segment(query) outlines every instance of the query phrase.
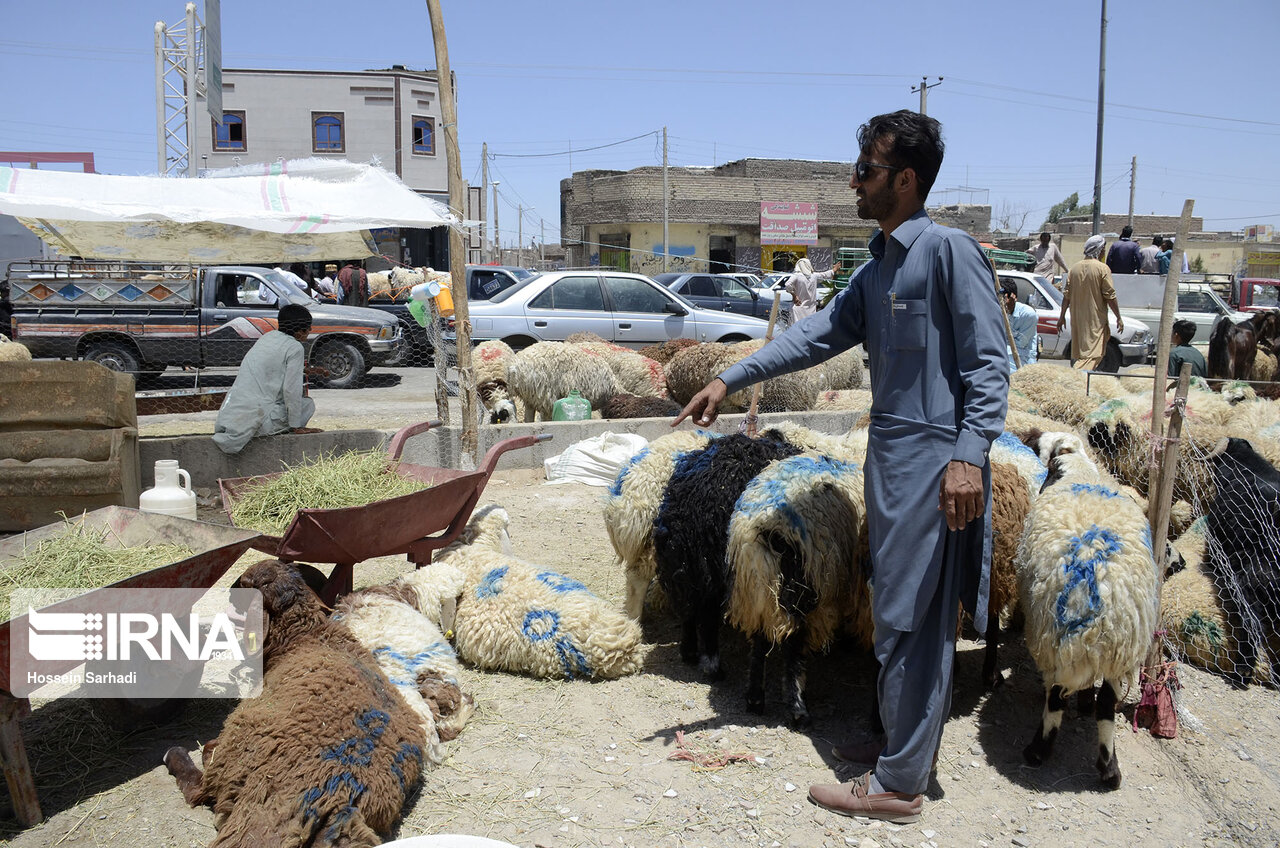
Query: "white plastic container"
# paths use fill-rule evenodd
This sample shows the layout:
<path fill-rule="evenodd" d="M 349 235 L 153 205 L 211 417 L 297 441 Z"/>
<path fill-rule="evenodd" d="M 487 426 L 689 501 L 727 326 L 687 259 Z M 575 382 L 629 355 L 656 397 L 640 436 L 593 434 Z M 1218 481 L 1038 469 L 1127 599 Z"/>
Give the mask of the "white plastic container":
<path fill-rule="evenodd" d="M 139 506 L 141 511 L 180 517 L 192 520 L 197 520 L 197 502 L 196 495 L 192 489 L 188 472 L 180 468 L 177 460 L 156 460 L 155 465 L 155 486 L 143 492 L 139 499 Z"/>

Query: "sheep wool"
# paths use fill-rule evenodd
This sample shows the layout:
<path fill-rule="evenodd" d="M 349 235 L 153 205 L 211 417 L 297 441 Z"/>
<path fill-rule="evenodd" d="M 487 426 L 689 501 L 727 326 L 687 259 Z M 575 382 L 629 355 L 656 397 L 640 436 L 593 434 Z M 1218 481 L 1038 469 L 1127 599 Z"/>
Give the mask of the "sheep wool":
<path fill-rule="evenodd" d="M 693 396 L 724 370 L 741 358 L 728 346 L 717 343 L 703 343 L 679 350 L 666 364 L 664 374 L 669 393 L 682 406 L 687 404 Z M 750 388 L 729 395 L 721 405 L 721 412 L 739 412 L 745 409 L 750 401 Z"/>
<path fill-rule="evenodd" d="M 505 386 L 507 366 L 515 354 L 514 350 L 505 342 L 495 339 L 483 341 L 473 349 L 472 359 L 477 387 L 490 381 L 502 380 Z"/>
<path fill-rule="evenodd" d="M 759 384 L 760 392 L 758 407 L 760 412 L 806 411 L 814 408 L 822 382 L 822 373 L 815 367 L 770 378 Z M 729 345 L 735 362 L 762 349 L 768 342 L 763 339 L 753 339 Z M 754 387 L 750 387 L 743 392 L 745 399 L 742 404 L 744 408 L 749 406 Z"/>
<path fill-rule="evenodd" d="M 833 410 L 841 410 L 866 411 L 870 409 L 871 403 L 870 389 L 859 389 L 831 390 L 825 390 L 820 392 L 814 406 L 816 411 Z"/>
<path fill-rule="evenodd" d="M 858 390 L 862 388 L 864 381 L 864 372 L 862 346 L 858 345 L 811 368 L 819 375 L 821 390 L 828 391 Z"/>
<path fill-rule="evenodd" d="M 639 625 L 593 593 L 578 580 L 502 553 L 499 537 L 506 532 L 506 511 L 496 510 L 472 519 L 470 544 L 455 543 L 437 553 L 437 561 L 457 566 L 467 578 L 458 605 L 454 628 L 456 649 L 463 660 L 484 669 L 522 673 L 541 678 L 580 679 L 610 679 L 637 672 L 641 666 Z"/>
<path fill-rule="evenodd" d="M 625 611 L 633 619 L 638 620 L 642 612 L 646 592 L 656 573 L 653 545 L 653 528 L 667 484 L 676 466 L 686 454 L 703 449 L 717 434 L 702 430 L 679 430 L 652 441 L 647 448 L 637 453 L 624 465 L 604 499 L 603 508 L 605 526 L 619 564 L 623 567 L 627 584 Z"/>
<path fill-rule="evenodd" d="M 667 394 L 664 370 L 662 365 L 628 348 L 605 342 L 579 342 L 574 345 L 588 355 L 600 357 L 608 366 L 616 378 L 621 392 L 643 397 L 664 398 Z"/>
<path fill-rule="evenodd" d="M 421 720 L 427 740 L 427 760 L 438 765 L 444 761 L 443 742 L 457 737 L 474 709 L 473 700 L 465 695 L 454 714 L 441 718 L 419 691 L 419 681 L 424 675 L 458 686 L 460 668 L 453 648 L 435 623 L 406 603 L 378 592 L 360 591 L 347 596 L 338 605 L 332 619 L 345 625 L 362 645 L 372 653 L 382 671 Z"/>
<path fill-rule="evenodd" d="M 605 419 L 627 419 L 661 417 L 673 417 L 679 414 L 681 407 L 669 398 L 653 397 L 642 397 L 630 394 L 618 394 L 609 399 L 601 408 L 601 416 Z"/>
<path fill-rule="evenodd" d="M 1166 578 L 1161 588 L 1160 625 L 1166 634 L 1166 638 L 1185 661 L 1214 672 L 1227 673 L 1236 650 L 1220 597 L 1205 560 L 1206 540 L 1205 531 L 1206 519 L 1201 517 L 1173 542 L 1173 547 L 1182 557 L 1186 567 Z"/>
<path fill-rule="evenodd" d="M 507 383 L 512 394 L 525 405 L 525 421 L 530 421 L 535 413 L 540 415 L 545 422 L 551 420 L 554 402 L 569 395 L 570 390 L 577 390 L 596 409 L 619 391 L 616 377 L 600 356 L 584 356 L 577 346 L 559 342 L 538 342 L 514 355 L 507 365 Z"/>
<path fill-rule="evenodd" d="M 1155 630 L 1157 583 L 1149 526 L 1138 505 L 1120 493 L 1117 483 L 1103 472 L 1093 470 L 1073 454 L 1054 458 L 1069 469 L 1044 489 L 1035 500 L 1025 526 L 1017 558 L 1021 599 L 1026 615 L 1026 643 L 1047 684 L 1059 685 L 1068 693 L 1089 688 L 1100 678 L 1118 682 L 1133 681 Z"/>
<path fill-rule="evenodd" d="M 1060 422 L 1057 429 L 1063 429 L 1061 425 L 1066 424 L 1070 428 L 1079 427 L 1098 404 L 1098 399 L 1090 397 L 1086 390 L 1086 375 L 1081 372 L 1049 363 L 1032 363 L 1014 371 L 1010 379 L 1011 392 L 1016 390 L 1030 401 L 1039 415 Z"/>
<path fill-rule="evenodd" d="M 29 349 L 21 343 L 10 340 L 7 336 L 0 334 L 0 362 L 20 362 L 31 361 L 32 358 Z"/>
<path fill-rule="evenodd" d="M 1027 486 L 1029 496 L 1033 498 L 1039 491 L 1047 475 L 1047 468 L 1036 452 L 1029 447 L 1014 433 L 1006 430 L 992 443 L 989 456 L 991 463 L 999 462 L 1013 466 Z"/>
<path fill-rule="evenodd" d="M 700 344 L 696 340 L 683 337 L 669 340 L 660 344 L 647 346 L 639 349 L 640 354 L 659 363 L 664 366 L 682 349 Z"/>

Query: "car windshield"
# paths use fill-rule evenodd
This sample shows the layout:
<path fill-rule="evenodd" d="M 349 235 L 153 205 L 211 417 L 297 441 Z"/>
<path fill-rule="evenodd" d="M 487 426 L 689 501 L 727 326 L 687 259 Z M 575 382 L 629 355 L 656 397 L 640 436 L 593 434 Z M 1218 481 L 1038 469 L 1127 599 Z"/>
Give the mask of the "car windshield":
<path fill-rule="evenodd" d="M 677 273 L 661 273 L 653 276 L 652 279 L 665 287 L 667 287 L 674 281 L 684 275 Z"/>
<path fill-rule="evenodd" d="M 293 280 L 293 275 L 282 272 L 275 269 L 263 269 L 259 272 L 268 282 L 270 287 L 277 297 L 285 300 L 290 303 L 305 305 L 311 305 L 315 303 L 313 299 L 297 287 Z"/>
<path fill-rule="evenodd" d="M 537 272 L 521 267 L 509 267 L 505 269 L 519 280 L 525 280 L 537 275 Z"/>
<path fill-rule="evenodd" d="M 480 302 L 497 303 L 501 303 L 527 287 L 543 275 L 538 274 L 533 274 L 520 281 L 500 291 L 487 300 Z"/>
<path fill-rule="evenodd" d="M 1280 287 L 1271 285 L 1256 283 L 1250 285 L 1251 291 L 1250 301 L 1255 306 L 1267 307 L 1272 308 L 1280 307 Z"/>
<path fill-rule="evenodd" d="M 1060 291 L 1046 278 L 1037 274 L 1036 279 L 1039 289 L 1056 304 L 1060 306 L 1062 302 L 1063 297 Z"/>

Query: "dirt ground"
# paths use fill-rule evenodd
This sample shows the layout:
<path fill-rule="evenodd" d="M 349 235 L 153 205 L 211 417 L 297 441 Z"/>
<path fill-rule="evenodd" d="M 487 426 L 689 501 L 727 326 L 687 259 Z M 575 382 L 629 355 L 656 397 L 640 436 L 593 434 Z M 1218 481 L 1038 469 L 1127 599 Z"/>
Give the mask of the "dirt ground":
<path fill-rule="evenodd" d="M 1052 760 L 1040 769 L 1024 767 L 1020 753 L 1039 718 L 1041 691 L 1038 673 L 1017 636 L 1001 653 L 1006 682 L 989 694 L 980 683 L 982 645 L 969 640 L 960 645 L 953 708 L 921 823 L 899 826 L 839 817 L 806 802 L 808 784 L 854 776 L 837 768 L 830 747 L 865 732 L 874 672 L 868 658 L 842 644 L 809 665 L 808 700 L 816 722 L 809 732 L 792 732 L 784 721 L 779 663 L 770 667 L 768 715 L 760 717 L 744 710 L 746 643 L 725 633 L 726 682 L 708 685 L 679 660 L 675 623 L 658 613 L 646 619 L 647 657 L 641 674 L 609 682 L 556 682 L 468 670 L 463 685 L 475 694 L 478 711 L 407 810 L 398 836 L 468 832 L 524 846 L 1132 846 L 1273 846 L 1280 843 L 1280 719 L 1276 691 L 1257 687 L 1237 692 L 1219 678 L 1192 668 L 1181 668 L 1183 723 L 1177 740 L 1159 740 L 1119 723 L 1116 746 L 1125 781 L 1117 792 L 1102 791 L 1094 769 L 1094 724 L 1069 713 Z M 0 833 L 20 848 L 94 845 L 203 846 L 215 837 L 211 812 L 187 807 L 160 759 L 170 745 L 195 746 L 215 736 L 232 703 L 194 702 L 180 719 L 161 727 L 114 729 L 98 719 L 87 702 L 67 700 L 41 706 L 22 725 L 47 821 L 24 831 L 15 824 L 6 800 L 0 803 Z M 605 598 L 621 602 L 625 586 L 605 533 L 599 505 L 603 490 L 577 484 L 545 485 L 531 470 L 496 474 L 482 497 L 509 510 L 515 553 L 577 578 Z M 672 758 L 678 730 L 693 753 L 746 754 L 748 759 L 712 771 Z M 383 582 L 408 567 L 402 558 L 390 558 L 357 567 L 357 584 Z"/>

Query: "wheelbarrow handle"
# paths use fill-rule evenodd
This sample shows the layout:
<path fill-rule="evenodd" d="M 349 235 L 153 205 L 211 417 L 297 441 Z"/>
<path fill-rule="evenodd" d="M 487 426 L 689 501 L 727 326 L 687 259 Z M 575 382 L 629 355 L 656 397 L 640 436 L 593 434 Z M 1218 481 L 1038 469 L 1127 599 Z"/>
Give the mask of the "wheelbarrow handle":
<path fill-rule="evenodd" d="M 392 438 L 388 446 L 388 452 L 392 461 L 396 461 L 400 459 L 406 442 L 411 438 L 435 427 L 441 426 L 443 422 L 437 419 L 406 426 L 397 431 Z"/>
<path fill-rule="evenodd" d="M 515 437 L 502 440 L 493 445 L 486 454 L 479 469 L 487 479 L 492 473 L 500 456 L 510 450 L 530 447 L 535 444 L 547 441 L 554 437 L 550 434 L 540 434 Z"/>

